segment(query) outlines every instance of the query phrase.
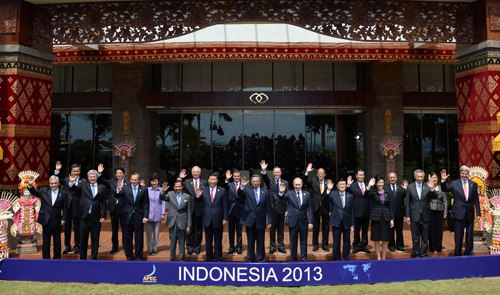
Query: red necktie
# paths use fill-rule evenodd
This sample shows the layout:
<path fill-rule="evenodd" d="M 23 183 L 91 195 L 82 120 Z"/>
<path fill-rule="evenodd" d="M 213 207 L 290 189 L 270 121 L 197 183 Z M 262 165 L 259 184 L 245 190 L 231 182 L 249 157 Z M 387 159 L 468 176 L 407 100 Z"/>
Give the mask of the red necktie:
<path fill-rule="evenodd" d="M 211 188 L 211 194 L 210 192 L 211 199 L 212 204 L 214 201 L 214 188 Z"/>
<path fill-rule="evenodd" d="M 464 181 L 463 184 L 464 193 L 466 201 L 468 201 L 468 192 L 467 185 L 467 181 Z"/>
<path fill-rule="evenodd" d="M 364 183 L 360 183 L 360 186 L 362 194 L 364 195 L 365 190 L 364 189 Z"/>
<path fill-rule="evenodd" d="M 237 194 L 238 192 L 238 185 L 239 187 L 238 183 L 235 183 L 235 190 Z"/>

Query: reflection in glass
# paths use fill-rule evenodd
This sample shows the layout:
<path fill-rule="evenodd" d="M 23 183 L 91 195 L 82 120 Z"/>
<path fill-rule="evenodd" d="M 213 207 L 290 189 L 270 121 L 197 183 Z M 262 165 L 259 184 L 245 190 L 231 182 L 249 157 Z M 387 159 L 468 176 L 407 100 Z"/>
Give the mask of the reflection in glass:
<path fill-rule="evenodd" d="M 303 77 L 302 63 L 290 62 L 275 62 L 274 65 L 273 76 L 274 74 L 274 91 L 299 91 L 303 90 L 302 75 Z"/>
<path fill-rule="evenodd" d="M 156 144 L 159 150 L 159 171 L 167 173 L 160 175 L 166 177 L 169 183 L 173 183 L 179 172 L 180 162 L 180 142 L 181 132 L 180 128 L 181 116 L 180 114 L 161 114 L 159 117 L 159 133 L 156 137 Z"/>
<path fill-rule="evenodd" d="M 243 91 L 272 91 L 272 70 L 273 64 L 270 62 L 243 62 Z"/>
<path fill-rule="evenodd" d="M 336 117 L 336 124 L 337 144 L 338 178 L 345 178 L 349 175 L 354 174 L 356 168 L 364 168 L 364 136 L 362 130 L 365 130 L 359 121 L 359 115 L 338 113 Z"/>
<path fill-rule="evenodd" d="M 182 115 L 182 168 L 189 169 L 196 165 L 201 167 L 203 169 L 212 169 L 211 156 L 211 139 L 212 113 L 187 113 Z"/>
<path fill-rule="evenodd" d="M 424 169 L 427 173 L 434 172 L 439 173 L 440 170 L 447 167 L 447 157 L 446 152 L 447 144 L 447 135 L 446 114 L 424 114 L 422 122 L 423 126 L 422 130 L 423 132 L 423 141 L 422 141 Z"/>
<path fill-rule="evenodd" d="M 404 173 L 403 178 L 411 182 L 415 179 L 413 173 L 415 169 L 423 169 L 422 154 L 422 127 L 421 123 L 422 115 L 421 113 L 416 113 L 412 114 L 404 114 L 404 126 L 405 130 L 404 135 Z"/>
<path fill-rule="evenodd" d="M 313 163 L 314 168 L 324 168 L 328 178 L 336 179 L 336 161 L 337 139 L 335 120 L 335 115 L 313 114 L 306 115 L 306 131 L 307 153 L 306 163 Z"/>
<path fill-rule="evenodd" d="M 297 111 L 293 112 L 289 111 L 276 111 L 275 116 L 275 163 L 282 168 L 282 178 L 293 180 L 296 176 L 301 176 L 304 170 L 305 156 L 305 116 L 304 111 Z"/>
<path fill-rule="evenodd" d="M 213 151 L 213 170 L 223 172 L 229 169 L 236 169 L 241 170 L 243 169 L 242 162 L 242 149 L 243 119 L 243 112 L 232 111 L 227 113 L 226 112 L 214 113 L 212 125 Z"/>
<path fill-rule="evenodd" d="M 333 91 L 333 70 L 332 63 L 322 62 L 304 62 L 304 91 Z"/>
<path fill-rule="evenodd" d="M 183 76 L 182 84 L 183 86 L 183 91 L 211 91 L 211 63 L 184 63 L 182 72 Z"/>
<path fill-rule="evenodd" d="M 256 172 L 260 171 L 260 161 L 264 160 L 269 163 L 268 169 L 272 169 L 274 166 L 274 146 L 273 142 L 274 130 L 274 117 L 272 111 L 260 111 L 256 112 L 248 111 L 244 111 L 244 126 L 243 130 L 244 138 L 244 169 Z"/>
<path fill-rule="evenodd" d="M 74 67 L 74 77 L 73 82 L 74 92 L 96 92 L 97 65 L 80 65 Z"/>
<path fill-rule="evenodd" d="M 217 62 L 213 64 L 213 91 L 241 91 L 241 70 L 242 72 L 241 62 Z"/>

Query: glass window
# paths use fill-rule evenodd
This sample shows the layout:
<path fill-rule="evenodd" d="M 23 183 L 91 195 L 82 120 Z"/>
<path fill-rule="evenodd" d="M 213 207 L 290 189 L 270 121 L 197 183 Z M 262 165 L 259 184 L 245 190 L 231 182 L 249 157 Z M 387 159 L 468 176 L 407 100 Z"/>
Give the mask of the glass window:
<path fill-rule="evenodd" d="M 337 91 L 357 91 L 357 63 L 339 62 L 334 64 L 334 89 Z"/>
<path fill-rule="evenodd" d="M 307 152 L 306 161 L 308 163 L 312 163 L 315 168 L 324 168 L 328 178 L 337 179 L 336 171 L 337 165 L 336 160 L 337 154 L 337 139 L 335 119 L 335 114 L 308 114 L 305 121 L 306 127 L 306 141 L 307 145 L 306 148 Z"/>
<path fill-rule="evenodd" d="M 243 169 L 242 154 L 243 140 L 242 136 L 243 132 L 243 111 L 232 111 L 230 112 L 222 112 L 214 113 L 212 125 L 213 161 L 214 170 L 222 172 L 234 168 L 239 170 Z"/>
<path fill-rule="evenodd" d="M 282 168 L 282 178 L 291 180 L 295 177 L 302 174 L 304 170 L 305 156 L 305 116 L 304 111 L 299 110 L 295 111 L 276 111 L 274 118 L 275 122 L 275 163 Z"/>
<path fill-rule="evenodd" d="M 241 62 L 218 62 L 213 64 L 213 91 L 241 91 Z"/>
<path fill-rule="evenodd" d="M 420 92 L 444 92 L 443 77 L 443 64 L 420 64 Z"/>
<path fill-rule="evenodd" d="M 181 114 L 159 114 L 159 133 L 156 137 L 156 144 L 159 150 L 159 167 L 153 167 L 152 171 L 156 170 L 160 171 L 160 179 L 166 179 L 169 183 L 173 183 L 178 175 L 180 166 L 180 150 L 181 128 L 180 124 L 181 122 Z"/>
<path fill-rule="evenodd" d="M 96 92 L 97 74 L 97 65 L 80 65 L 74 67 L 74 85 L 73 92 Z"/>
<path fill-rule="evenodd" d="M 446 152 L 448 143 L 447 134 L 446 114 L 424 114 L 422 121 L 423 129 L 422 127 L 423 135 L 422 142 L 424 169 L 427 173 L 434 172 L 438 173 L 443 168 L 447 168 L 447 163 L 448 161 Z"/>
<path fill-rule="evenodd" d="M 72 92 L 72 83 L 73 67 L 71 66 L 55 66 L 54 68 L 53 81 L 53 92 L 56 93 L 67 93 Z"/>
<path fill-rule="evenodd" d="M 303 89 L 302 76 L 303 76 L 302 69 L 302 63 L 284 62 L 275 62 L 274 65 L 274 91 L 300 91 Z"/>
<path fill-rule="evenodd" d="M 167 92 L 176 91 L 181 91 L 182 69 L 182 64 L 178 63 L 165 63 L 161 65 L 161 91 Z"/>
<path fill-rule="evenodd" d="M 304 90 L 309 91 L 333 91 L 333 72 L 332 63 L 324 62 L 304 62 Z"/>
<path fill-rule="evenodd" d="M 338 173 L 337 177 L 345 178 L 349 175 L 353 175 L 357 167 L 364 167 L 364 135 L 363 130 L 365 129 L 360 119 L 361 115 L 346 111 L 344 112 L 338 111 L 336 118 L 337 149 Z"/>
<path fill-rule="evenodd" d="M 100 64 L 102 65 L 98 65 L 98 80 L 97 91 L 100 92 L 111 92 L 112 90 L 112 65 L 108 64 Z"/>
<path fill-rule="evenodd" d="M 182 115 L 182 161 L 181 163 L 182 167 L 189 170 L 196 165 L 205 170 L 212 170 L 211 147 L 211 138 L 212 114 L 210 113 L 186 113 Z"/>
<path fill-rule="evenodd" d="M 244 115 L 244 127 L 243 131 L 244 137 L 244 169 L 256 172 L 260 171 L 260 166 L 259 164 L 261 160 L 265 160 L 269 165 L 268 169 L 272 169 L 275 165 L 274 156 L 274 120 L 273 111 L 262 110 L 257 111 L 245 110 Z"/>
<path fill-rule="evenodd" d="M 454 66 L 452 65 L 444 65 L 445 81 L 445 92 L 455 92 L 455 73 Z"/>
<path fill-rule="evenodd" d="M 422 114 L 418 113 L 413 113 L 409 114 L 404 114 L 404 126 L 405 130 L 404 135 L 404 142 L 403 146 L 404 150 L 404 173 L 403 178 L 411 182 L 414 180 L 413 173 L 415 169 L 423 169 L 422 154 L 422 126 L 421 124 Z"/>
<path fill-rule="evenodd" d="M 418 92 L 419 90 L 418 64 L 416 63 L 405 63 L 403 67 L 404 83 L 404 91 L 409 92 Z"/>
<path fill-rule="evenodd" d="M 268 62 L 243 62 L 243 91 L 272 91 L 272 63 Z"/>
<path fill-rule="evenodd" d="M 204 63 L 195 62 L 191 63 L 183 63 L 183 91 L 211 91 L 211 63 Z"/>

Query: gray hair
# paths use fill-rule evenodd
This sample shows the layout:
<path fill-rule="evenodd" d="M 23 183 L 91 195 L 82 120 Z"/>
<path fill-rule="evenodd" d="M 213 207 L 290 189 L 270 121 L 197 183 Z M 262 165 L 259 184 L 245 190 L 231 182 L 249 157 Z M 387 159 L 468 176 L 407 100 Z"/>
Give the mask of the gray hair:
<path fill-rule="evenodd" d="M 97 176 L 98 176 L 98 172 L 94 169 L 91 169 L 93 170 L 89 170 L 87 173 L 87 176 L 91 176 L 89 175 L 94 174 Z"/>
<path fill-rule="evenodd" d="M 201 168 L 198 166 L 194 166 L 195 167 L 192 167 L 191 171 L 194 172 L 192 171 L 197 171 L 201 172 Z"/>
<path fill-rule="evenodd" d="M 416 179 L 417 174 L 420 173 L 424 174 L 425 177 L 425 172 L 421 169 L 416 169 L 414 172 L 414 178 Z"/>
<path fill-rule="evenodd" d="M 460 168 L 459 173 L 460 171 L 460 173 L 465 171 L 465 172 L 469 173 L 470 172 L 470 168 L 468 166 L 464 165 L 463 164 Z"/>
<path fill-rule="evenodd" d="M 49 181 L 55 179 L 59 184 L 60 180 L 59 182 L 59 177 L 55 175 L 53 175 L 49 177 Z"/>

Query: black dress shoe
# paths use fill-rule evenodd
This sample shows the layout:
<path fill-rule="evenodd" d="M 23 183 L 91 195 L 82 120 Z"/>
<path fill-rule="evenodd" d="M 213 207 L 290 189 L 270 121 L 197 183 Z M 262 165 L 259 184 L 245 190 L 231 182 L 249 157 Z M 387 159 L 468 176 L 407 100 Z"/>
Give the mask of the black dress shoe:
<path fill-rule="evenodd" d="M 390 252 L 394 252 L 395 250 L 395 248 L 394 247 L 390 247 L 389 250 Z"/>
<path fill-rule="evenodd" d="M 328 252 L 329 250 L 329 246 L 327 245 L 323 245 L 322 248 L 323 250 Z"/>
<path fill-rule="evenodd" d="M 70 246 L 66 246 L 63 252 L 63 254 L 66 254 L 70 252 L 71 251 L 71 247 Z"/>
<path fill-rule="evenodd" d="M 353 248 L 352 253 L 355 254 L 359 252 L 360 252 L 359 248 Z"/>
<path fill-rule="evenodd" d="M 314 245 L 312 251 L 314 252 L 318 251 L 319 247 L 318 245 Z"/>
<path fill-rule="evenodd" d="M 286 251 L 284 247 L 280 247 L 279 246 L 278 251 L 284 254 L 286 254 Z"/>
<path fill-rule="evenodd" d="M 269 250 L 269 254 L 272 254 L 276 252 L 276 248 L 270 248 Z"/>
<path fill-rule="evenodd" d="M 242 250 L 243 249 L 239 248 L 236 250 L 237 254 L 241 255 L 242 254 Z"/>
<path fill-rule="evenodd" d="M 404 247 L 397 247 L 397 251 L 404 252 L 404 250 L 405 252 Z"/>
<path fill-rule="evenodd" d="M 201 249 L 198 249 L 194 251 L 198 256 L 201 252 Z"/>
<path fill-rule="evenodd" d="M 79 254 L 79 247 L 74 246 L 76 247 L 73 248 L 74 254 Z"/>
<path fill-rule="evenodd" d="M 231 248 L 229 249 L 227 254 L 230 255 L 235 253 L 235 249 L 233 248 Z"/>
<path fill-rule="evenodd" d="M 362 251 L 369 254 L 372 252 L 365 246 Z"/>
<path fill-rule="evenodd" d="M 118 251 L 113 249 L 110 251 L 109 250 L 109 254 L 112 255 L 116 253 Z"/>

